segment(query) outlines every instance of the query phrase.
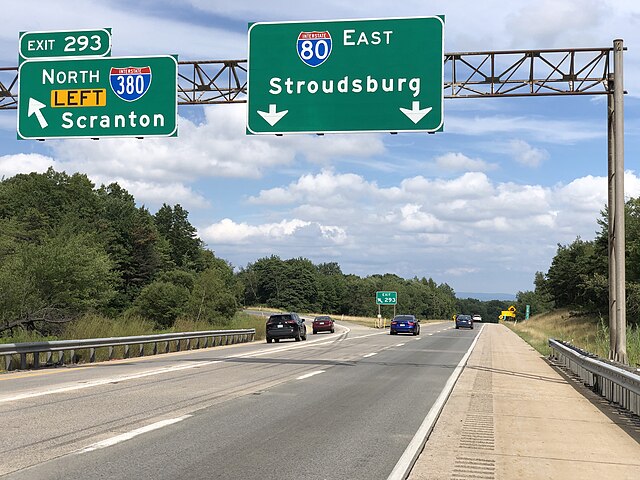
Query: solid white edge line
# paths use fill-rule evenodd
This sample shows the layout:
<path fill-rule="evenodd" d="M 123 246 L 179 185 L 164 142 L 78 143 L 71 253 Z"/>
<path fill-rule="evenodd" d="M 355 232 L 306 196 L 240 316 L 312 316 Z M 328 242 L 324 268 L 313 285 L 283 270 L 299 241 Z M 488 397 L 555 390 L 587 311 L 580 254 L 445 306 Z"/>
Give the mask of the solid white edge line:
<path fill-rule="evenodd" d="M 458 379 L 484 328 L 484 324 L 481 330 L 475 338 L 468 350 L 450 376 L 445 386 L 419 428 L 392 471 L 387 480 L 402 480 L 406 479 L 423 448 L 440 414 Z"/>
<path fill-rule="evenodd" d="M 363 356 L 363 358 L 366 358 L 371 357 L 378 354 L 376 353 L 378 352 L 371 352 L 373 353 L 369 353 Z"/>
<path fill-rule="evenodd" d="M 317 370 L 319 371 L 314 371 L 300 376 L 295 379 L 299 380 L 302 380 L 325 372 L 325 370 Z"/>
<path fill-rule="evenodd" d="M 193 415 L 185 415 L 180 417 L 160 421 L 134 430 L 123 434 L 100 441 L 82 449 L 77 453 L 85 453 L 115 445 L 122 442 L 133 438 L 139 435 L 150 432 L 157 429 L 180 422 L 192 416 Z"/>

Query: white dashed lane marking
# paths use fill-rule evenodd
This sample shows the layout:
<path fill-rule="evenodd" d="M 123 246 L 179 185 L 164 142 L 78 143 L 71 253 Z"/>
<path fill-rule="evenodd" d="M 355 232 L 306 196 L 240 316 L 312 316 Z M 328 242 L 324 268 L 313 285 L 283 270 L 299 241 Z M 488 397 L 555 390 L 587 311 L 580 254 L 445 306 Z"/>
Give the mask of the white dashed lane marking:
<path fill-rule="evenodd" d="M 133 438 L 137 436 L 184 420 L 192 416 L 190 415 L 184 415 L 184 416 L 157 422 L 140 428 L 90 445 L 79 451 L 79 453 L 85 453 L 104 448 L 115 445 L 122 442 Z"/>
<path fill-rule="evenodd" d="M 297 377 L 297 380 L 302 380 L 316 375 L 326 372 L 323 370 L 317 370 L 319 371 L 314 371 Z"/>

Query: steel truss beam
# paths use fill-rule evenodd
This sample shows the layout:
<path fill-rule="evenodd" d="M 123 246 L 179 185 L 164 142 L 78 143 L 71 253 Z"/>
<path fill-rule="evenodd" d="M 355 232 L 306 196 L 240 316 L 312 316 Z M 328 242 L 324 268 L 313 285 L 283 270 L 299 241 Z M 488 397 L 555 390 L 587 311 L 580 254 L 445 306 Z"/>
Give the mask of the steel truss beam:
<path fill-rule="evenodd" d="M 519 50 L 505 51 L 452 53 L 445 54 L 444 87 L 445 98 L 515 97 L 521 96 L 580 95 L 607 94 L 613 48 L 576 49 Z M 246 103 L 247 77 L 247 60 L 205 60 L 201 61 L 179 61 L 177 97 L 179 105 L 219 104 L 228 103 Z M 0 67 L 0 109 L 17 109 L 17 67 Z"/>

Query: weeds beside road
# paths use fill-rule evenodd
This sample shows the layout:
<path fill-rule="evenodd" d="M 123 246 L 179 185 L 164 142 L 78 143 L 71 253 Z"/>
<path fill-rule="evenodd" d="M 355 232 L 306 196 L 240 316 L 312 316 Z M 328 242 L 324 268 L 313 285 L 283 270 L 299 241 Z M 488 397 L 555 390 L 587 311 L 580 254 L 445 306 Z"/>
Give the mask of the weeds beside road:
<path fill-rule="evenodd" d="M 606 320 L 580 315 L 575 315 L 566 310 L 558 310 L 532 317 L 524 322 L 520 320 L 515 323 L 510 321 L 503 323 L 510 328 L 544 356 L 548 356 L 551 352 L 548 343 L 549 338 L 565 341 L 584 350 L 597 355 L 604 359 L 608 358 L 609 348 L 609 328 Z M 627 352 L 630 366 L 640 366 L 640 327 L 627 327 Z"/>

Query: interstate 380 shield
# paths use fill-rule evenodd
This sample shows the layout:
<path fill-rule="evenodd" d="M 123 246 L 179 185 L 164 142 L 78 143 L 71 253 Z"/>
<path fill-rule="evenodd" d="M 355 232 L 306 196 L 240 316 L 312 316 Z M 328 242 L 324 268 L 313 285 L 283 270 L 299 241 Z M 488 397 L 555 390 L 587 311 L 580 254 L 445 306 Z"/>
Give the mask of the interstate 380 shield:
<path fill-rule="evenodd" d="M 111 87 L 116 96 L 128 102 L 132 102 L 141 98 L 149 89 L 152 78 L 151 66 L 145 66 L 143 67 L 125 67 L 123 68 L 111 67 L 109 78 Z"/>

